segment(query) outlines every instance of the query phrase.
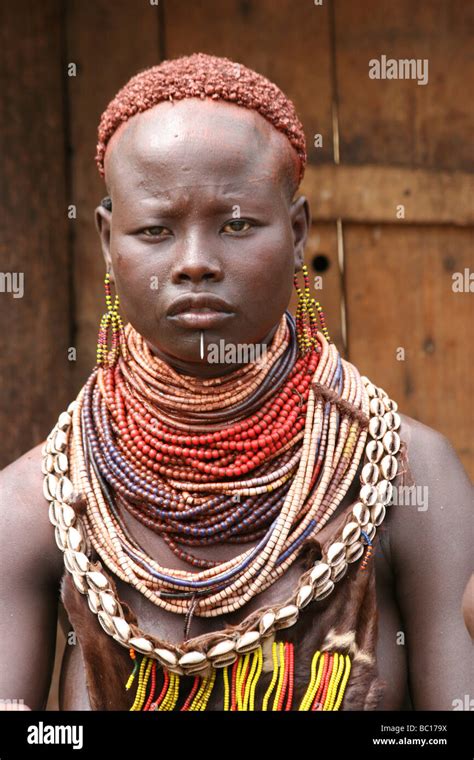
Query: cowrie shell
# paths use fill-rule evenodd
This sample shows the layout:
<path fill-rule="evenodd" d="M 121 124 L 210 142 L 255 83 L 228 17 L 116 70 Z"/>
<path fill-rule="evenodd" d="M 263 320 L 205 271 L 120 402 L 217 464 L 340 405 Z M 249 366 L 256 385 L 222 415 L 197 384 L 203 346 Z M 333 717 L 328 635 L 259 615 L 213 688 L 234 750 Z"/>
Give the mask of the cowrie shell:
<path fill-rule="evenodd" d="M 69 499 L 72 495 L 74 490 L 73 485 L 70 479 L 63 475 L 59 481 L 56 493 L 57 493 L 57 498 L 63 501 Z"/>
<path fill-rule="evenodd" d="M 260 642 L 260 633 L 257 631 L 248 631 L 238 638 L 236 644 L 236 651 L 239 653 L 245 653 L 251 651 L 259 646 Z"/>
<path fill-rule="evenodd" d="M 71 577 L 76 587 L 80 592 L 80 593 L 85 594 L 87 593 L 88 588 L 86 584 L 83 579 L 83 577 L 75 573 L 73 573 Z"/>
<path fill-rule="evenodd" d="M 194 666 L 204 664 L 206 664 L 207 660 L 206 656 L 202 652 L 194 651 L 190 651 L 181 656 L 178 662 L 181 667 L 185 668 L 188 666 Z"/>
<path fill-rule="evenodd" d="M 152 643 L 148 640 L 142 637 L 134 637 L 129 639 L 129 646 L 134 648 L 138 650 L 139 652 L 147 654 L 151 653 L 153 651 L 153 647 Z"/>
<path fill-rule="evenodd" d="M 53 448 L 56 453 L 62 452 L 66 449 L 67 445 L 67 437 L 66 433 L 62 430 L 58 430 L 53 440 Z"/>
<path fill-rule="evenodd" d="M 214 668 L 222 668 L 232 664 L 238 659 L 239 655 L 235 652 L 232 652 L 227 655 L 213 659 L 212 664 Z"/>
<path fill-rule="evenodd" d="M 93 590 L 89 588 L 87 594 L 87 599 L 89 607 L 93 613 L 97 614 L 100 610 L 100 601 L 98 593 Z"/>
<path fill-rule="evenodd" d="M 376 532 L 376 528 L 374 524 L 370 522 L 365 526 L 364 531 L 371 542 L 374 537 L 375 537 Z"/>
<path fill-rule="evenodd" d="M 177 665 L 178 660 L 175 654 L 168 650 L 160 648 L 155 648 L 154 652 L 157 658 L 162 665 L 173 667 Z"/>
<path fill-rule="evenodd" d="M 51 523 L 56 526 L 60 523 L 57 519 L 55 512 L 55 502 L 51 501 L 49 506 L 48 513 L 49 519 Z"/>
<path fill-rule="evenodd" d="M 362 555 L 364 551 L 364 547 L 363 543 L 358 541 L 353 544 L 349 545 L 346 555 L 346 562 L 351 563 L 357 561 Z"/>
<path fill-rule="evenodd" d="M 83 538 L 80 532 L 76 528 L 72 527 L 67 531 L 67 544 L 69 548 L 73 551 L 82 551 L 84 548 L 84 543 Z"/>
<path fill-rule="evenodd" d="M 66 548 L 70 548 L 67 542 L 68 536 L 66 531 L 62 529 L 58 524 L 55 528 L 55 540 L 57 545 L 60 550 L 64 552 Z"/>
<path fill-rule="evenodd" d="M 345 557 L 345 544 L 342 542 L 336 542 L 329 546 L 327 553 L 327 558 L 329 565 L 334 565 L 338 564 L 341 559 Z"/>
<path fill-rule="evenodd" d="M 379 467 L 374 463 L 367 463 L 362 469 L 360 478 L 362 483 L 374 485 L 378 481 L 379 477 Z"/>
<path fill-rule="evenodd" d="M 378 499 L 376 499 L 385 505 L 389 503 L 392 499 L 393 493 L 393 486 L 388 480 L 383 480 L 377 485 Z"/>
<path fill-rule="evenodd" d="M 378 493 L 377 494 L 377 489 L 375 486 L 368 484 L 364 484 L 360 490 L 359 497 L 360 501 L 364 503 L 367 506 L 372 506 L 376 502 Z"/>
<path fill-rule="evenodd" d="M 68 462 L 68 457 L 63 453 L 59 453 L 56 457 L 54 463 L 54 472 L 60 476 L 67 472 L 69 467 Z"/>
<path fill-rule="evenodd" d="M 101 604 L 103 609 L 107 613 L 111 616 L 117 615 L 117 603 L 114 597 L 110 594 L 102 591 L 99 595 Z"/>
<path fill-rule="evenodd" d="M 119 616 L 113 616 L 112 619 L 112 623 L 114 627 L 117 636 L 120 640 L 124 642 L 128 642 L 131 634 L 131 629 L 129 625 L 125 620 L 125 619 Z"/>
<path fill-rule="evenodd" d="M 235 642 L 231 640 L 224 640 L 213 646 L 207 653 L 207 657 L 211 660 L 227 655 L 235 652 Z"/>
<path fill-rule="evenodd" d="M 387 430 L 387 427 L 385 419 L 380 417 L 372 417 L 369 422 L 369 432 L 371 436 L 375 439 L 379 439 L 383 437 Z"/>
<path fill-rule="evenodd" d="M 384 452 L 384 448 L 382 442 L 379 440 L 371 440 L 366 446 L 366 455 L 368 459 L 371 463 L 377 463 L 381 458 Z"/>
<path fill-rule="evenodd" d="M 72 527 L 76 520 L 76 515 L 73 509 L 69 505 L 65 504 L 60 507 L 60 521 L 61 526 L 67 529 Z"/>
<path fill-rule="evenodd" d="M 371 520 L 375 526 L 379 526 L 385 518 L 386 514 L 386 507 L 380 503 L 376 503 L 371 509 Z"/>
<path fill-rule="evenodd" d="M 347 561 L 343 560 L 332 568 L 332 579 L 335 583 L 342 579 L 342 577 L 346 574 L 348 567 Z"/>
<path fill-rule="evenodd" d="M 313 584 L 320 584 L 324 581 L 328 580 L 330 576 L 330 568 L 328 564 L 323 562 L 317 562 L 313 568 L 310 574 L 310 579 Z"/>
<path fill-rule="evenodd" d="M 260 635 L 264 636 L 271 631 L 274 625 L 275 621 L 275 612 L 269 611 L 263 615 L 260 621 L 259 627 Z"/>
<path fill-rule="evenodd" d="M 103 628 L 109 635 L 113 635 L 115 633 L 113 625 L 108 615 L 102 611 L 98 611 L 97 616 L 100 623 Z"/>
<path fill-rule="evenodd" d="M 343 529 L 342 536 L 342 540 L 346 546 L 346 547 L 356 541 L 357 541 L 360 535 L 361 531 L 360 525 L 356 522 L 351 521 L 346 524 Z"/>
<path fill-rule="evenodd" d="M 370 518 L 370 512 L 367 506 L 359 502 L 354 505 L 352 512 L 355 519 L 359 524 L 359 525 L 363 526 L 369 522 Z"/>
<path fill-rule="evenodd" d="M 71 415 L 67 412 L 61 412 L 58 419 L 57 426 L 60 430 L 66 430 L 70 425 L 72 421 Z"/>
<path fill-rule="evenodd" d="M 383 418 L 386 424 L 388 430 L 396 430 L 400 427 L 401 421 L 400 415 L 394 411 L 386 412 Z"/>
<path fill-rule="evenodd" d="M 312 585 L 307 584 L 302 586 L 299 590 L 297 596 L 296 602 L 297 606 L 301 609 L 305 607 L 306 605 L 310 603 L 313 598 L 314 594 L 314 589 Z"/>
<path fill-rule="evenodd" d="M 299 608 L 295 605 L 288 605 L 284 607 L 277 610 L 275 620 L 277 628 L 279 629 L 292 626 L 298 618 L 299 614 Z"/>
<path fill-rule="evenodd" d="M 366 391 L 369 397 L 371 397 L 371 398 L 376 396 L 376 389 L 374 385 L 369 381 L 367 381 L 366 386 Z"/>
<path fill-rule="evenodd" d="M 401 444 L 401 440 L 399 434 L 395 431 L 388 431 L 384 436 L 382 440 L 383 445 L 385 449 L 389 454 L 393 455 L 397 454 L 400 449 Z"/>
<path fill-rule="evenodd" d="M 47 454 L 45 458 L 43 460 L 44 465 L 44 469 L 43 471 L 45 475 L 53 472 L 55 463 L 55 459 L 53 455 L 54 454 Z"/>
<path fill-rule="evenodd" d="M 327 580 L 320 588 L 316 588 L 315 595 L 315 600 L 319 601 L 327 597 L 331 593 L 334 588 L 335 583 L 331 580 Z"/>
<path fill-rule="evenodd" d="M 53 474 L 49 474 L 44 478 L 43 485 L 43 492 L 46 499 L 50 501 L 54 500 L 56 497 L 56 491 L 58 483 L 58 478 Z"/>
<path fill-rule="evenodd" d="M 87 579 L 92 583 L 93 587 L 100 591 L 104 590 L 108 588 L 108 581 L 106 577 L 102 573 L 95 571 L 91 571 L 86 574 Z"/>
<path fill-rule="evenodd" d="M 78 572 L 84 574 L 88 572 L 90 565 L 89 561 L 87 557 L 83 552 L 77 551 L 71 551 L 71 559 L 73 564 Z"/>
<path fill-rule="evenodd" d="M 77 572 L 76 566 L 74 560 L 74 554 L 71 550 L 66 548 L 63 554 L 63 558 L 64 564 L 66 569 L 71 575 Z"/>
<path fill-rule="evenodd" d="M 386 411 L 387 411 L 385 407 L 384 402 L 379 397 L 375 397 L 370 400 L 369 405 L 370 412 L 374 415 L 379 416 L 383 416 Z"/>
<path fill-rule="evenodd" d="M 392 480 L 396 476 L 398 469 L 398 463 L 396 459 L 393 455 L 388 454 L 381 460 L 380 467 L 384 478 L 388 480 Z"/>

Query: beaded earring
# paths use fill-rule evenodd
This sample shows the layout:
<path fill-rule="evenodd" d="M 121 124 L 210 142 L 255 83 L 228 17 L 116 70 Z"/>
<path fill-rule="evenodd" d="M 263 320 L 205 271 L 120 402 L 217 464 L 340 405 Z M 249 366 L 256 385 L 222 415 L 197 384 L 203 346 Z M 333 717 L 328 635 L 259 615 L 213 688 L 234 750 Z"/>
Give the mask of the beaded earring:
<path fill-rule="evenodd" d="M 317 343 L 317 338 L 316 334 L 318 330 L 315 308 L 318 312 L 321 325 L 321 330 L 329 344 L 331 340 L 326 326 L 325 319 L 320 303 L 310 296 L 308 267 L 304 263 L 302 270 L 304 281 L 304 289 L 299 287 L 298 282 L 297 275 L 294 276 L 294 284 L 298 297 L 298 301 L 296 313 L 296 320 L 297 338 L 300 350 L 302 354 L 312 350 Z"/>
<path fill-rule="evenodd" d="M 101 319 L 97 345 L 97 365 L 109 368 L 114 366 L 118 358 L 119 352 L 126 359 L 126 345 L 122 319 L 118 311 L 119 301 L 119 296 L 116 295 L 112 306 L 112 300 L 110 282 L 110 273 L 107 271 L 104 281 L 107 310 L 103 315 Z M 112 330 L 111 347 L 109 351 L 109 335 L 110 329 Z"/>

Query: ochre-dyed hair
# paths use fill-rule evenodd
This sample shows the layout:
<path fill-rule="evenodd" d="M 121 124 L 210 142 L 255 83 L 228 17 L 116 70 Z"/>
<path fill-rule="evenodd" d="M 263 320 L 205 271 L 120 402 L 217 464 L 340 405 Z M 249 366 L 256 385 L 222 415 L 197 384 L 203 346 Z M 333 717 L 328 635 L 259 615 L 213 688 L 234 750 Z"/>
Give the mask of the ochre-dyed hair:
<path fill-rule="evenodd" d="M 284 134 L 297 153 L 300 166 L 298 180 L 298 186 L 304 174 L 307 157 L 304 131 L 293 104 L 277 86 L 265 77 L 239 63 L 234 62 L 224 57 L 218 57 L 202 53 L 165 61 L 160 64 L 144 70 L 133 76 L 111 101 L 102 115 L 99 123 L 97 151 L 95 158 L 100 175 L 104 178 L 104 158 L 108 142 L 119 126 L 137 113 L 145 111 L 165 100 L 173 101 L 193 97 L 219 99 L 257 111 L 278 130 Z"/>

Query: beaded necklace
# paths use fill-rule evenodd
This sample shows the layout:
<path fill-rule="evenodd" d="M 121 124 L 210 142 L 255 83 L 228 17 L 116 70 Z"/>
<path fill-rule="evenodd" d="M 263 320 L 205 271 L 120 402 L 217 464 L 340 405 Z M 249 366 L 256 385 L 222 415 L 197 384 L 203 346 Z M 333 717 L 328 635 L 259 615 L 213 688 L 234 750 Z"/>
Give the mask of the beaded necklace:
<path fill-rule="evenodd" d="M 129 685 L 138 677 L 137 697 L 131 709 L 175 709 L 180 676 L 195 675 L 198 680 L 185 709 L 204 709 L 215 682 L 215 669 L 221 669 L 236 709 L 249 709 L 258 677 L 260 656 L 273 662 L 277 688 L 272 709 L 282 709 L 282 693 L 290 710 L 292 649 L 272 641 L 276 630 L 294 625 L 303 607 L 328 596 L 347 571 L 348 563 L 360 559 L 384 518 L 398 464 L 395 455 L 400 449 L 398 408 L 385 392 L 364 379 L 312 323 L 304 328 L 304 352 L 301 341 L 301 315 L 297 315 L 300 356 L 295 357 L 294 325 L 288 312 L 282 319 L 265 361 L 207 381 L 181 376 L 151 354 L 144 340 L 127 324 L 122 345 L 115 338 L 115 361 L 108 366 L 97 366 L 68 411 L 61 414 L 43 449 L 44 496 L 51 502 L 49 514 L 67 570 L 105 631 L 129 651 L 135 665 Z M 127 622 L 120 602 L 102 564 L 89 560 L 92 546 L 108 569 L 159 607 L 175 613 L 211 617 L 232 612 L 274 583 L 295 560 L 306 541 L 323 528 L 352 483 L 365 448 L 367 462 L 362 471 L 360 496 L 339 537 L 310 571 L 304 573 L 291 599 L 244 620 L 237 634 L 220 631 L 173 646 Z M 299 709 L 339 709 L 351 667 L 348 654 L 316 652 L 307 693 Z M 137 544 L 120 518 L 120 508 L 127 508 L 146 525 L 160 533 L 177 555 L 199 568 L 198 572 L 163 568 Z M 237 543 L 258 541 L 255 547 L 224 563 L 200 560 L 177 546 L 219 543 L 223 538 Z M 158 663 L 165 677 L 161 700 L 144 696 L 147 684 L 152 690 Z M 78 510 L 78 493 L 85 499 L 85 511 Z M 233 664 L 230 687 L 227 669 Z"/>
<path fill-rule="evenodd" d="M 192 599 L 196 616 L 212 617 L 234 611 L 272 584 L 292 564 L 304 539 L 327 522 L 354 477 L 367 435 L 363 415 L 347 416 L 340 424 L 338 407 L 330 405 L 318 391 L 318 382 L 358 410 L 362 399 L 362 381 L 350 363 L 346 363 L 344 377 L 340 355 L 322 336 L 319 353 L 314 349 L 297 361 L 276 397 L 263 406 L 269 433 L 259 424 L 263 419 L 261 412 L 232 427 L 191 437 L 169 444 L 140 429 L 137 415 L 127 418 L 126 402 L 133 413 L 140 411 L 151 430 L 151 422 L 160 420 L 159 397 L 139 395 L 148 386 L 135 384 L 135 397 L 123 393 L 124 386 L 113 382 L 120 376 L 122 360 L 113 368 L 92 373 L 79 398 L 73 421 L 73 482 L 79 482 L 90 508 L 85 518 L 86 530 L 96 551 L 118 576 L 130 583 L 155 604 L 171 612 L 186 614 Z M 172 529 L 181 542 L 188 536 L 197 543 L 218 539 L 221 530 L 231 529 L 235 535 L 252 525 L 253 500 L 248 498 L 240 506 L 239 522 L 235 520 L 233 496 L 249 497 L 276 492 L 275 509 L 265 516 L 260 533 L 251 533 L 258 544 L 235 558 L 193 572 L 165 569 L 130 541 L 111 498 L 104 498 L 103 481 L 121 495 L 121 504 L 132 499 L 149 519 L 156 514 L 155 528 Z M 178 391 L 191 383 L 166 367 L 166 376 L 175 383 L 167 394 L 160 374 L 165 364 L 151 355 L 130 325 L 125 330 L 130 357 L 126 368 L 131 385 L 138 363 L 151 374 L 155 364 L 154 388 L 162 387 L 169 412 L 185 417 L 190 406 L 198 411 L 205 407 L 197 393 L 187 398 Z M 243 373 L 239 371 L 237 398 L 234 378 L 227 379 L 222 395 L 231 411 L 233 401 L 251 403 L 256 380 L 250 375 L 246 394 Z M 217 510 L 228 507 L 205 527 L 194 527 L 192 518 Z M 203 381 L 203 396 L 212 388 L 214 409 L 220 400 L 217 381 Z M 229 453 L 234 456 L 234 466 L 210 464 L 206 454 L 227 459 Z M 279 331 L 288 344 L 290 331 L 284 327 L 289 317 L 284 315 Z M 265 462 L 276 469 L 266 475 L 254 468 Z M 221 497 L 194 500 L 204 490 Z M 272 359 L 260 370 L 267 376 Z M 115 422 L 115 439 L 123 445 L 114 447 L 113 422 Z M 224 448 L 232 442 L 243 450 Z M 297 382 L 300 398 L 291 392 Z M 206 431 L 213 431 L 213 422 L 206 422 Z M 248 529 L 240 539 L 249 542 Z M 168 433 L 168 441 L 176 440 L 175 433 Z M 277 461 L 282 449 L 285 459 Z"/>

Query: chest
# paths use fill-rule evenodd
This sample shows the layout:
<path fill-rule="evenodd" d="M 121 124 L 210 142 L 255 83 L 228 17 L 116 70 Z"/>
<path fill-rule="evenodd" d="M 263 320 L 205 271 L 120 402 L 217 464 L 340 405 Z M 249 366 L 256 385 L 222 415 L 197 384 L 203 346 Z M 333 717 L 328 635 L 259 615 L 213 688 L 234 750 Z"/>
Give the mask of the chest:
<path fill-rule="evenodd" d="M 393 594 L 390 569 L 383 551 L 374 554 L 375 586 L 378 620 L 376 642 L 376 657 L 379 677 L 386 683 L 381 709 L 399 710 L 407 708 L 407 672 L 405 647 L 401 642 L 402 625 Z M 321 627 L 325 630 L 331 627 L 326 617 L 309 608 L 294 627 L 280 632 L 279 640 L 293 643 L 295 656 L 295 700 L 301 699 L 307 687 L 314 647 L 321 641 Z M 142 628 L 170 641 L 179 642 L 183 640 L 183 618 L 156 608 L 131 587 L 117 579 L 117 588 L 122 599 L 128 603 L 137 616 Z M 90 709 L 84 662 L 80 647 L 67 645 L 62 668 L 60 701 L 61 709 Z M 290 594 L 301 572 L 301 567 L 297 561 L 285 575 L 253 601 L 255 608 L 281 601 Z M 239 622 L 243 616 L 241 612 L 224 618 L 193 618 L 189 635 L 193 637 Z M 223 709 L 224 687 L 222 680 L 217 683 L 207 709 Z M 255 693 L 257 698 L 261 700 L 270 683 L 271 673 L 263 673 Z M 245 611 L 251 612 L 247 604 Z"/>
<path fill-rule="evenodd" d="M 357 633 L 353 651 L 359 652 L 363 661 L 366 652 L 372 652 L 375 659 L 373 669 L 386 684 L 381 709 L 406 709 L 406 664 L 405 647 L 400 644 L 402 625 L 394 596 L 392 575 L 384 547 L 388 540 L 388 523 L 385 538 L 380 541 L 371 561 L 373 565 L 373 588 L 367 593 L 362 593 L 363 576 L 353 564 L 351 577 L 339 584 L 339 592 L 328 606 L 311 605 L 303 611 L 297 623 L 290 628 L 279 631 L 278 640 L 293 645 L 294 663 L 295 700 L 301 698 L 308 684 L 313 654 L 324 641 L 324 636 L 340 631 L 341 619 L 345 624 L 345 630 L 357 630 L 359 617 L 377 618 L 373 637 L 371 630 L 362 630 Z M 292 596 L 301 575 L 311 561 L 311 556 L 302 555 L 274 583 L 233 613 L 209 618 L 191 616 L 186 633 L 184 617 L 157 607 L 131 586 L 114 576 L 119 596 L 135 613 L 141 629 L 171 643 L 178 644 L 187 638 L 193 638 L 239 624 L 246 617 L 260 608 L 283 603 Z M 90 709 L 84 662 L 80 647 L 70 647 L 64 659 L 61 698 L 65 709 Z M 122 516 L 130 531 L 145 551 L 164 567 L 189 570 L 189 566 L 179 560 L 162 539 L 127 513 Z M 219 545 L 203 548 L 193 547 L 195 555 L 223 562 L 251 547 L 247 545 Z M 359 488 L 360 467 L 351 486 L 332 518 L 339 516 L 356 500 Z M 222 681 L 215 688 L 207 709 L 222 709 L 223 686 Z M 271 677 L 270 673 L 264 673 L 255 694 L 260 701 Z M 348 609 L 352 610 L 353 621 L 348 619 Z"/>

